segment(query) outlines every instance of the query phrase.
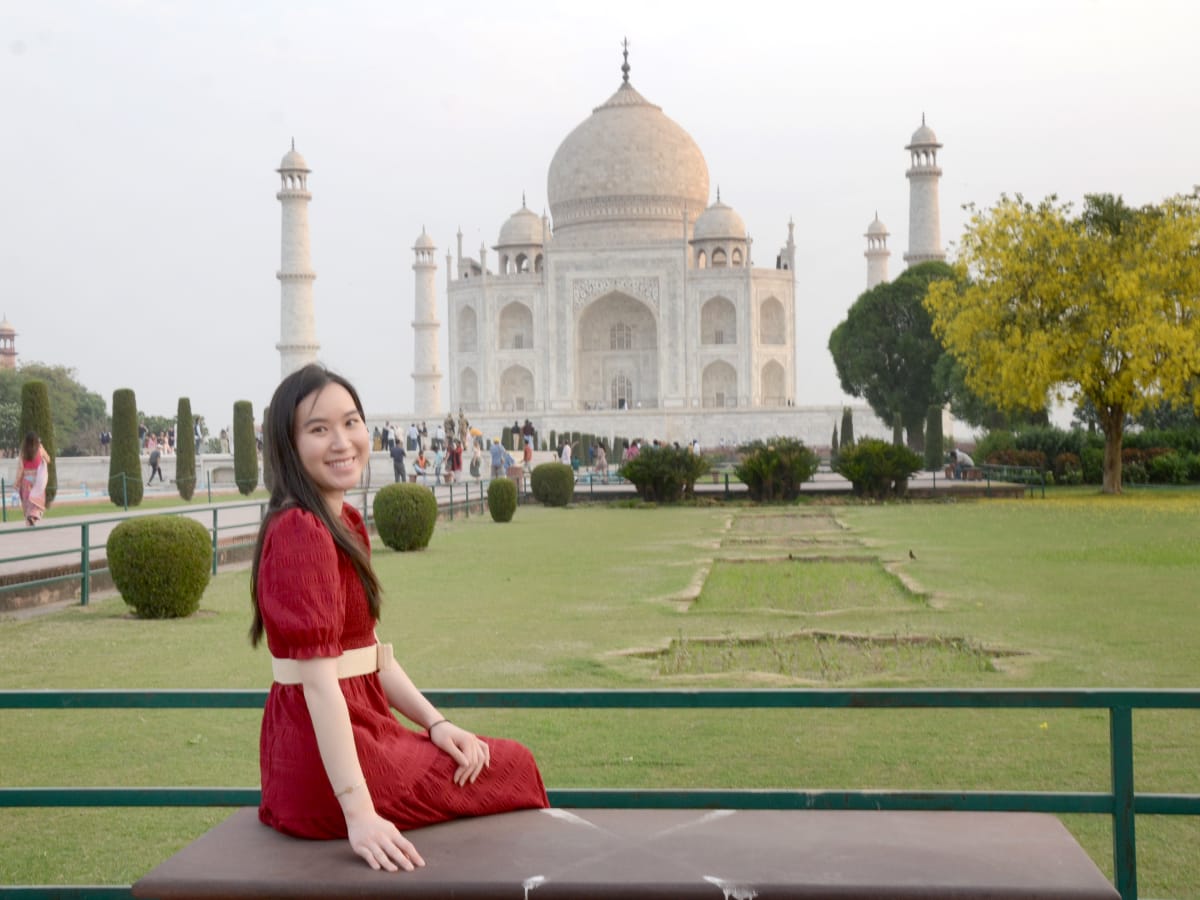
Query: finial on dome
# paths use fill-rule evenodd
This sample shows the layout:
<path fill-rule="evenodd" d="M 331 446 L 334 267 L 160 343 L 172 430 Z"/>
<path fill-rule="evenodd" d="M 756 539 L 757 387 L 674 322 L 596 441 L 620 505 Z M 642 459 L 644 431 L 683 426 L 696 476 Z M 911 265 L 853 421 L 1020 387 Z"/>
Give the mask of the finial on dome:
<path fill-rule="evenodd" d="M 720 192 L 720 187 L 721 186 L 717 185 L 716 194 L 716 199 L 717 203 L 721 203 Z"/>
<path fill-rule="evenodd" d="M 922 113 L 922 126 L 926 126 L 926 116 L 924 110 Z"/>
<path fill-rule="evenodd" d="M 295 144 L 294 135 L 291 139 L 291 150 L 295 152 Z"/>
<path fill-rule="evenodd" d="M 526 195 L 524 190 L 523 189 L 522 196 L 522 208 L 526 208 L 527 204 L 526 203 Z"/>
<path fill-rule="evenodd" d="M 623 49 L 623 57 L 624 61 L 621 69 L 623 73 L 623 82 L 627 84 L 629 83 L 629 78 L 630 66 L 628 62 L 628 49 L 629 43 L 627 38 L 625 38 L 622 43 Z"/>

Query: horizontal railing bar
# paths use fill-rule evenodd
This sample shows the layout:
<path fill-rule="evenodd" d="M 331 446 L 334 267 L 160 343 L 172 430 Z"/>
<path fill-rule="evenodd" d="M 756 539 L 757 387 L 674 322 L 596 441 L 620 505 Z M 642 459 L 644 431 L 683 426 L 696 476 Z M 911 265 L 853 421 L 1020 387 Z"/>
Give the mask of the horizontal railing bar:
<path fill-rule="evenodd" d="M 32 885 L 10 886 L 0 885 L 0 896 L 8 900 L 76 900 L 126 900 L 133 897 L 132 885 Z"/>
<path fill-rule="evenodd" d="M 82 574 L 78 571 L 62 575 L 24 581 L 0 586 L 0 593 L 6 593 L 20 590 L 25 592 L 29 589 L 69 580 L 79 582 Z M 89 567 L 89 576 L 92 577 L 109 571 L 107 567 L 99 567 L 93 568 Z M 69 551 L 78 557 L 79 551 Z"/>
<path fill-rule="evenodd" d="M 1135 709 L 1200 709 L 1200 690 L 1190 689 L 785 689 L 517 690 L 432 689 L 424 692 L 435 705 L 458 708 L 576 708 L 581 709 L 748 708 L 966 708 L 971 709 L 1026 708 L 1096 709 L 1127 707 Z M 108 689 L 74 690 L 39 689 L 35 690 L 0 690 L 0 708 L 47 709 L 90 708 L 261 708 L 268 693 L 261 689 L 206 689 L 158 690 Z"/>

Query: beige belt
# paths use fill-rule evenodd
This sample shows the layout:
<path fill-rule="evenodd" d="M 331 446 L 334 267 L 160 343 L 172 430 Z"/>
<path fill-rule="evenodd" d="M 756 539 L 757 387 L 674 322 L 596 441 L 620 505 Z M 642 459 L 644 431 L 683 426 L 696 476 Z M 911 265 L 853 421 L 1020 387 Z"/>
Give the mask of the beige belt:
<path fill-rule="evenodd" d="M 345 651 L 337 659 L 337 678 L 344 679 L 369 674 L 382 670 L 392 663 L 393 655 L 393 644 L 377 644 Z M 295 659 L 271 657 L 274 682 L 289 685 L 302 683 L 300 672 L 300 661 Z"/>

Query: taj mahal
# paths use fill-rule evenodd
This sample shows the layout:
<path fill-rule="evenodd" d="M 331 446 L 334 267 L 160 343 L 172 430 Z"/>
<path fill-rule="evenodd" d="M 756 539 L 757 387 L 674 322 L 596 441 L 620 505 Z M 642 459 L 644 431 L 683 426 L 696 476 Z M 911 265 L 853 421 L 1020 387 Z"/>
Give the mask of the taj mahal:
<path fill-rule="evenodd" d="M 688 132 L 633 87 L 626 48 L 618 89 L 567 135 L 554 153 L 547 176 L 548 215 L 535 213 L 524 204 L 500 226 L 496 243 L 469 256 L 460 228 L 453 254 L 445 253 L 445 322 L 448 356 L 445 372 L 439 362 L 438 246 L 423 229 L 413 245 L 415 283 L 413 409 L 389 417 L 435 421 L 460 409 L 484 427 L 529 417 L 545 427 L 605 434 L 642 435 L 714 446 L 787 432 L 813 444 L 826 443 L 843 407 L 796 407 L 796 248 L 793 222 L 780 223 L 777 249 L 760 252 L 737 210 L 712 193 L 706 158 Z M 318 357 L 307 218 L 309 167 L 293 145 L 281 163 L 282 244 L 280 357 L 283 375 Z M 910 142 L 910 262 L 944 258 L 939 232 L 937 138 L 924 121 Z M 887 280 L 887 229 L 877 217 L 867 228 L 867 287 Z M 856 434 L 891 434 L 866 407 L 854 407 Z"/>

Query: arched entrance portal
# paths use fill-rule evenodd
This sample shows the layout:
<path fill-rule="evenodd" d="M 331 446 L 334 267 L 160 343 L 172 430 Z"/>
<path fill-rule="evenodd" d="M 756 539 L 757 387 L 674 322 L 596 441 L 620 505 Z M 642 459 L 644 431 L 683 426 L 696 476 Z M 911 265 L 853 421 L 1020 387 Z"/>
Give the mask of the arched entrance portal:
<path fill-rule="evenodd" d="M 586 409 L 620 408 L 622 404 L 629 407 L 653 408 L 659 405 L 657 325 L 653 314 L 645 304 L 625 294 L 613 291 L 587 306 L 577 320 L 575 397 L 578 407 Z"/>
<path fill-rule="evenodd" d="M 534 398 L 534 381 L 532 373 L 523 366 L 516 365 L 508 367 L 502 374 L 500 385 L 500 397 L 503 411 L 521 411 L 533 408 Z"/>

